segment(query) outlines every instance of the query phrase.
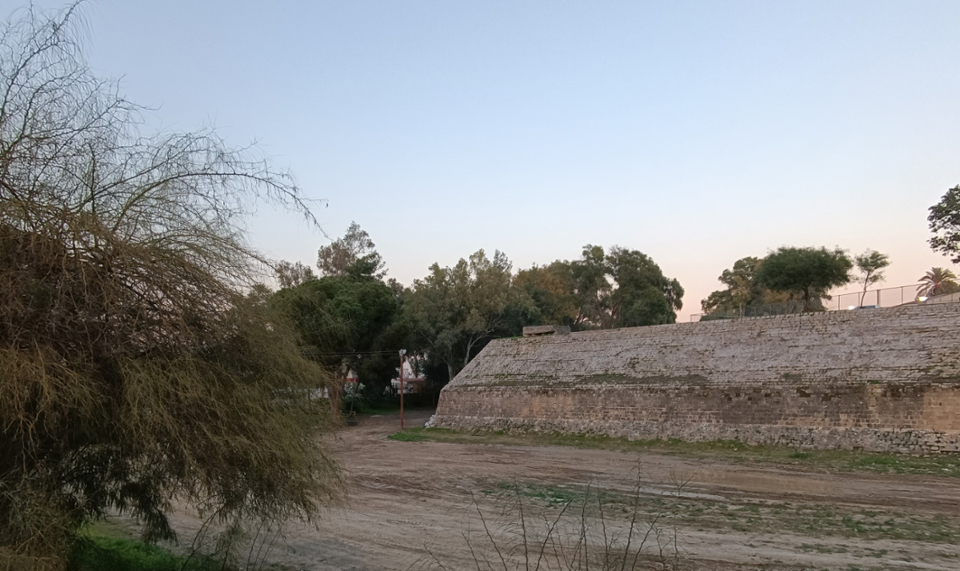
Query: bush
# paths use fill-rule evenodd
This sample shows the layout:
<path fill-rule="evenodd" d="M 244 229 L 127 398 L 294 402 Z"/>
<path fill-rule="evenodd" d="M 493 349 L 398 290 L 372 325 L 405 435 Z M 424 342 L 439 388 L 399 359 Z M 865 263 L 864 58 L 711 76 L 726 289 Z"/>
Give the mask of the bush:
<path fill-rule="evenodd" d="M 142 519 L 147 540 L 175 537 L 165 515 L 174 497 L 232 524 L 245 519 L 275 522 L 290 517 L 309 518 L 338 491 L 339 474 L 316 438 L 334 412 L 307 396 L 328 381 L 323 369 L 303 356 L 293 326 L 267 304 L 265 293 L 256 286 L 263 258 L 245 243 L 243 209 L 251 198 L 273 199 L 311 217 L 289 175 L 275 171 L 248 150 L 229 149 L 213 132 L 146 135 L 139 132 L 139 108 L 118 96 L 117 87 L 92 75 L 83 59 L 73 25 L 76 5 L 51 18 L 30 7 L 0 29 L 0 470 L 0 566 L 23 556 L 65 559 L 79 527 L 100 518 L 110 509 L 126 510 Z"/>
<path fill-rule="evenodd" d="M 220 564 L 208 558 L 196 555 L 191 557 L 176 555 L 159 547 L 127 539 L 98 537 L 87 537 L 78 541 L 72 550 L 66 571 L 220 571 Z"/>

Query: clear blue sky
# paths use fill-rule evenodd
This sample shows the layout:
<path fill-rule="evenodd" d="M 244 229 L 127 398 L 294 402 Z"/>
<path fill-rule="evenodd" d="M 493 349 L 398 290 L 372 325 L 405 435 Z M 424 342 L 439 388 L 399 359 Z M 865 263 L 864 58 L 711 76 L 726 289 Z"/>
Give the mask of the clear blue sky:
<path fill-rule="evenodd" d="M 700 300 L 719 285 L 715 278 L 741 256 L 763 254 L 782 245 L 843 247 L 856 254 L 870 247 L 891 255 L 887 286 L 911 283 L 933 265 L 951 266 L 927 247 L 926 209 L 960 180 L 960 2 L 559 2 L 451 2 L 127 1 L 98 0 L 83 7 L 89 60 L 100 75 L 120 79 L 129 99 L 159 109 L 153 119 L 169 129 L 193 129 L 211 123 L 236 146 L 255 140 L 278 166 L 291 168 L 308 196 L 330 201 L 318 214 L 327 234 L 337 238 L 353 219 L 371 234 L 394 277 L 408 285 L 436 261 L 446 266 L 480 248 L 504 251 L 518 268 L 578 257 L 583 244 L 618 245 L 644 251 L 687 289 L 681 319 L 699 311 Z M 312 264 L 324 237 L 290 216 L 265 209 L 251 223 L 254 243 L 272 256 Z M 21 3 L 2 0 L 5 15 Z"/>

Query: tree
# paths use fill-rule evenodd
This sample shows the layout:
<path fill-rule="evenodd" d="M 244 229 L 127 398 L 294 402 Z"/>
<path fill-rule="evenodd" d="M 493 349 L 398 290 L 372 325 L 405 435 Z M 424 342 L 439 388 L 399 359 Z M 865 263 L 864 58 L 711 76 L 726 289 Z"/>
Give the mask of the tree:
<path fill-rule="evenodd" d="M 792 311 L 795 303 L 790 303 L 797 294 L 789 292 L 775 292 L 758 281 L 757 276 L 764 262 L 762 258 L 746 257 L 736 261 L 731 269 L 725 269 L 717 279 L 726 286 L 726 289 L 714 291 L 700 303 L 705 315 L 703 319 L 727 318 L 732 314 L 738 316 L 750 315 L 754 316 L 774 314 Z"/>
<path fill-rule="evenodd" d="M 321 247 L 318 251 L 318 260 L 317 265 L 322 275 L 329 276 L 339 276 L 351 274 L 357 276 L 367 275 L 382 279 L 385 275 L 383 261 L 368 233 L 360 228 L 356 222 L 352 222 L 348 228 L 343 238 L 338 239 L 329 245 Z"/>
<path fill-rule="evenodd" d="M 249 518 L 272 524 L 292 516 L 311 518 L 322 503 L 335 496 L 340 476 L 324 452 L 316 433 L 332 415 L 307 395 L 327 381 L 325 371 L 302 356 L 293 327 L 270 307 L 254 285 L 265 258 L 247 246 L 242 228 L 243 203 L 255 196 L 288 205 L 314 221 L 290 175 L 274 170 L 251 151 L 229 149 L 213 132 L 144 134 L 139 131 L 138 108 L 117 95 L 117 86 L 91 75 L 74 40 L 75 6 L 49 19 L 31 8 L 4 25 L 0 37 L 0 477 L 0 568 L 6 555 L 63 558 L 81 525 L 115 508 L 140 517 L 147 540 L 174 536 L 165 514 L 173 498 L 191 503 L 222 522 L 233 524 Z"/>
<path fill-rule="evenodd" d="M 960 184 L 950 189 L 943 195 L 938 203 L 930 207 L 928 219 L 929 227 L 934 235 L 929 241 L 932 249 L 949 257 L 953 263 L 960 263 Z"/>
<path fill-rule="evenodd" d="M 578 313 L 573 326 L 580 328 L 605 328 L 637 326 L 676 322 L 676 311 L 682 308 L 683 289 L 677 280 L 666 278 L 657 264 L 641 252 L 614 246 L 607 255 L 602 247 L 588 244 L 583 249 L 581 259 L 570 262 L 554 262 L 549 268 L 559 276 L 563 276 L 578 306 Z"/>
<path fill-rule="evenodd" d="M 839 249 L 831 251 L 824 248 L 806 248 L 782 247 L 765 258 L 755 277 L 759 284 L 774 291 L 798 293 L 804 301 L 804 311 L 817 310 L 821 298 L 831 299 L 827 294 L 828 289 L 849 283 L 850 279 L 849 273 L 853 265 L 846 253 Z"/>
<path fill-rule="evenodd" d="M 409 323 L 428 351 L 446 364 L 450 379 L 471 360 L 487 341 L 502 334 L 507 319 L 508 307 L 512 300 L 511 292 L 512 286 L 511 264 L 503 253 L 496 251 L 493 258 L 488 258 L 482 249 L 465 260 L 461 258 L 455 266 L 443 268 L 436 263 L 430 267 L 430 274 L 423 279 L 415 281 L 404 306 Z"/>
<path fill-rule="evenodd" d="M 869 287 L 885 279 L 882 270 L 890 265 L 890 263 L 887 255 L 872 250 L 868 250 L 862 254 L 855 257 L 854 262 L 860 274 L 860 279 L 863 285 L 859 306 L 863 306 L 863 301 Z"/>
<path fill-rule="evenodd" d="M 638 251 L 614 246 L 606 258 L 609 274 L 617 287 L 611 294 L 611 316 L 615 327 L 628 327 L 672 323 L 676 321 L 676 310 L 681 309 L 684 291 L 677 280 L 666 278 L 657 264 L 646 255 Z"/>
<path fill-rule="evenodd" d="M 755 257 L 746 257 L 738 260 L 734 263 L 733 268 L 724 270 L 718 279 L 722 283 L 728 287 L 724 290 L 716 290 L 700 303 L 704 313 L 737 309 L 762 301 L 767 290 L 759 285 L 754 278 L 762 260 Z"/>
<path fill-rule="evenodd" d="M 573 325 L 578 315 L 577 299 L 567 286 L 563 275 L 556 265 L 541 267 L 535 265 L 529 269 L 519 271 L 514 278 L 514 286 L 527 295 L 533 305 L 513 304 L 518 308 L 529 307 L 530 311 L 516 317 L 520 328 L 525 325 Z"/>
<path fill-rule="evenodd" d="M 917 293 L 919 297 L 931 297 L 949 293 L 953 293 L 960 290 L 960 286 L 957 282 L 957 276 L 950 270 L 939 267 L 935 267 L 925 273 L 919 280 L 921 282 Z"/>
<path fill-rule="evenodd" d="M 274 269 L 277 279 L 281 288 L 292 288 L 300 285 L 308 281 L 317 279 L 310 266 L 305 266 L 299 262 L 292 263 L 287 261 L 281 260 L 275 265 Z"/>
<path fill-rule="evenodd" d="M 329 276 L 307 281 L 295 287 L 282 290 L 275 294 L 273 300 L 274 305 L 291 318 L 309 350 L 308 355 L 329 370 L 340 372 L 343 377 L 348 370 L 354 370 L 366 386 L 381 394 L 395 372 L 397 351 L 403 347 L 404 335 L 403 325 L 399 323 L 400 301 L 388 285 L 370 276 L 344 276 Z"/>
<path fill-rule="evenodd" d="M 601 246 L 596 246 L 588 244 L 582 250 L 581 259 L 570 262 L 565 262 L 571 281 L 571 290 L 578 300 L 579 314 L 575 324 L 579 326 L 591 325 L 600 328 L 613 328 L 613 318 L 610 306 L 610 296 L 613 290 L 613 285 L 609 278 L 609 270 L 604 250 Z"/>

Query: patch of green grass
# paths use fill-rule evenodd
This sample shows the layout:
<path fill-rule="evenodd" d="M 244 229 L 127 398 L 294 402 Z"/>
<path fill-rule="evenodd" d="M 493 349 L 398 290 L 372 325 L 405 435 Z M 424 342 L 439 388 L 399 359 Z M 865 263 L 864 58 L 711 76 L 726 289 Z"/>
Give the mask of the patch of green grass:
<path fill-rule="evenodd" d="M 415 442 L 430 441 L 431 439 L 428 435 L 423 433 L 423 427 L 416 427 L 414 428 L 409 428 L 402 431 L 399 431 L 388 436 L 388 439 L 403 442 Z"/>
<path fill-rule="evenodd" d="M 676 439 L 664 440 L 636 440 L 592 434 L 547 433 L 524 431 L 464 431 L 436 428 L 411 428 L 404 432 L 413 432 L 416 436 L 390 436 L 393 440 L 515 445 L 568 446 L 581 448 L 614 450 L 631 453 L 657 453 L 727 461 L 777 464 L 812 471 L 851 472 L 867 472 L 960 478 L 960 454 L 947 454 L 935 456 L 913 456 L 838 450 L 819 450 L 799 451 L 792 447 L 748 445 L 738 441 L 724 440 L 701 442 L 687 442 Z"/>
<path fill-rule="evenodd" d="M 662 520 L 700 529 L 733 530 L 745 533 L 791 533 L 811 538 L 828 537 L 855 538 L 862 540 L 898 540 L 953 544 L 960 538 L 960 517 L 908 515 L 896 510 L 864 510 L 853 507 L 826 505 L 793 505 L 788 502 L 717 501 L 683 494 L 678 490 L 663 489 L 661 493 L 638 493 L 597 489 L 580 485 L 560 486 L 531 482 L 489 482 L 484 485 L 483 494 L 500 496 L 504 498 L 519 498 L 553 508 L 570 504 L 596 510 L 599 501 L 609 516 L 614 517 L 618 514 L 636 513 L 645 520 Z M 822 553 L 846 553 L 848 548 L 844 546 L 830 546 L 819 542 L 800 545 L 800 551 L 816 551 Z M 886 550 L 858 551 L 857 557 L 876 557 L 886 555 Z"/>
<path fill-rule="evenodd" d="M 67 567 L 68 571 L 216 571 L 220 569 L 220 564 L 206 557 L 196 556 L 190 558 L 174 554 L 160 547 L 125 538 L 94 536 L 86 536 L 79 541 L 72 552 Z"/>

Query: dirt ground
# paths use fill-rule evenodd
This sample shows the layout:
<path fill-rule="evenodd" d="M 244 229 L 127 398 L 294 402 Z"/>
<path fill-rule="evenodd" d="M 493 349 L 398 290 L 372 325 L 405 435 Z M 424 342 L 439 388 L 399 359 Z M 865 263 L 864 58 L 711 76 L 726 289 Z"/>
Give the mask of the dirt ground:
<path fill-rule="evenodd" d="M 359 426 L 343 428 L 333 444 L 347 475 L 348 495 L 344 507 L 330 510 L 316 527 L 300 524 L 289 526 L 265 558 L 267 563 L 297 570 L 375 570 L 423 568 L 478 569 L 474 559 L 490 558 L 491 568 L 504 569 L 477 515 L 477 508 L 486 515 L 491 536 L 502 546 L 508 566 L 524 562 L 522 552 L 506 549 L 523 535 L 514 526 L 517 497 L 531 521 L 541 517 L 539 532 L 531 522 L 526 534 L 535 545 L 566 502 L 572 502 L 566 516 L 575 516 L 566 533 L 575 533 L 579 521 L 592 521 L 590 549 L 599 554 L 599 528 L 623 544 L 633 513 L 639 514 L 638 530 L 656 521 L 639 563 L 653 568 L 664 563 L 686 569 L 960 570 L 960 479 L 852 473 L 828 474 L 785 470 L 761 464 L 706 462 L 694 458 L 558 447 L 392 441 L 386 437 L 400 427 L 397 415 L 362 418 Z M 603 490 L 607 512 L 581 512 L 586 487 Z M 199 520 L 181 512 L 172 519 L 182 538 L 199 528 Z M 422 426 L 429 413 L 407 414 L 407 426 Z M 557 568 L 557 556 L 547 556 L 539 568 Z"/>

